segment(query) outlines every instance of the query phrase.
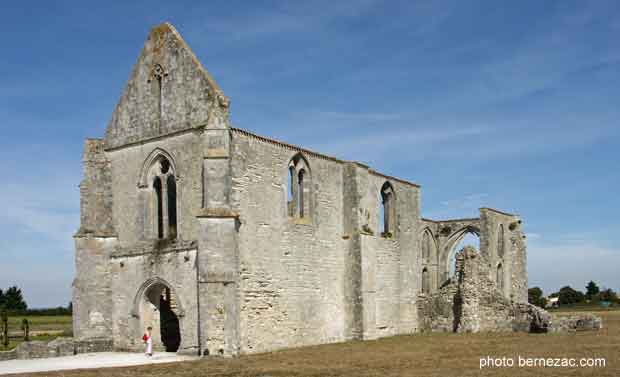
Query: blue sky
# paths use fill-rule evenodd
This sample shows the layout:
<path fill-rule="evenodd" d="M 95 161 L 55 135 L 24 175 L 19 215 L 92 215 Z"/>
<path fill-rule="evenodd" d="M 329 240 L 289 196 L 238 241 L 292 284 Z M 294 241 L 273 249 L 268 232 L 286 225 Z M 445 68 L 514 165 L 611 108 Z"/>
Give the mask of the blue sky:
<path fill-rule="evenodd" d="M 616 290 L 620 288 L 619 152 L 620 146 L 620 3 L 613 1 L 425 2 L 333 1 L 275 2 L 160 2 L 152 0 L 141 2 L 1 2 L 0 29 L 4 37 L 0 62 L 0 157 L 4 163 L 0 194 L 4 204 L 0 216 L 0 288 L 15 284 L 21 286 L 31 307 L 67 304 L 74 270 L 72 234 L 78 229 L 82 145 L 85 137 L 101 137 L 150 28 L 166 20 L 173 23 L 230 99 L 234 126 L 347 159 L 363 161 L 382 171 L 422 184 L 423 216 L 433 218 L 473 217 L 481 205 L 520 213 L 528 236 L 530 286 L 539 285 L 548 293 L 568 283 L 582 290 L 589 278 Z"/>

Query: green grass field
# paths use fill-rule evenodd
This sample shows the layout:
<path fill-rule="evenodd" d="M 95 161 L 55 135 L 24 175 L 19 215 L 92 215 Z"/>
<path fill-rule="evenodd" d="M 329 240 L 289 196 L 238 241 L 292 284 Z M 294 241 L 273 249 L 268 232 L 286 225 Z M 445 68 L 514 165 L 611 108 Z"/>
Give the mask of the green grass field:
<path fill-rule="evenodd" d="M 605 328 L 596 332 L 592 331 L 558 334 L 493 333 L 458 334 L 432 333 L 390 337 L 372 341 L 341 343 L 292 349 L 229 359 L 215 358 L 189 362 L 119 368 L 52 372 L 31 375 L 58 377 L 101 377 L 105 376 L 126 377 L 191 377 L 212 376 L 217 377 L 248 376 L 263 377 L 306 376 L 310 377 L 329 376 L 357 376 L 361 377 L 380 376 L 571 376 L 588 376 L 615 377 L 620 376 L 620 310 L 595 310 L 603 319 Z M 588 357 L 605 358 L 606 367 L 595 368 L 532 367 L 492 368 L 480 369 L 480 359 L 487 356 L 515 358 L 519 356 L 531 358 L 584 358 Z M 567 315 L 568 310 L 556 314 Z"/>
<path fill-rule="evenodd" d="M 0 343 L 0 350 L 9 350 L 15 347 L 23 341 L 21 326 L 24 318 L 28 319 L 30 332 L 30 340 L 51 340 L 61 336 L 72 337 L 72 316 L 10 316 L 8 320 L 10 337 L 9 346 L 5 348 Z"/>

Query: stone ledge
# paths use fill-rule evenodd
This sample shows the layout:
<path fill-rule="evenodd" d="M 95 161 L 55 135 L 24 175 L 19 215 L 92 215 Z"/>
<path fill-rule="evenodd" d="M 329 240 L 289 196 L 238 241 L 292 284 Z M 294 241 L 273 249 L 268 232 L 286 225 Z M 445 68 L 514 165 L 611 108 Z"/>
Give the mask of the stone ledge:
<path fill-rule="evenodd" d="M 233 210 L 225 208 L 203 208 L 196 212 L 196 217 L 201 218 L 235 218 L 235 219 L 239 218 L 239 213 Z"/>
<path fill-rule="evenodd" d="M 158 240 L 145 241 L 131 246 L 125 247 L 117 246 L 114 251 L 110 255 L 111 258 L 116 258 L 137 256 L 149 254 L 160 254 L 184 252 L 185 251 L 194 250 L 198 248 L 198 242 L 195 240 L 188 241 L 182 240 L 173 240 L 164 239 Z"/>
<path fill-rule="evenodd" d="M 113 343 L 111 339 L 93 339 L 76 341 L 72 338 L 66 337 L 60 337 L 50 341 L 29 341 L 21 343 L 13 350 L 0 352 L 0 361 L 20 359 L 31 359 L 70 356 L 80 353 L 103 352 L 112 351 L 113 347 Z"/>
<path fill-rule="evenodd" d="M 88 237 L 97 238 L 118 238 L 118 234 L 116 232 L 109 230 L 111 231 L 98 231 L 87 229 L 81 228 L 72 236 L 75 238 L 90 238 Z"/>
<path fill-rule="evenodd" d="M 13 350 L 5 351 L 0 351 L 0 361 L 4 361 L 17 359 L 17 353 L 16 349 L 11 349 Z"/>

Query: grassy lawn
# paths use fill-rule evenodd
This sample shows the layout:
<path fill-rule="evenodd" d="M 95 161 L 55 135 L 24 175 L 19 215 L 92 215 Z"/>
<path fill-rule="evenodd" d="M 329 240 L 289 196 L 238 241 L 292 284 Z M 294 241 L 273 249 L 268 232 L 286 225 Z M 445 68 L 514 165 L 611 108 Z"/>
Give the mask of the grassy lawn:
<path fill-rule="evenodd" d="M 132 377 L 143 376 L 164 377 L 203 376 L 410 376 L 620 376 L 620 311 L 598 311 L 604 320 L 604 329 L 598 332 L 582 332 L 567 334 L 524 334 L 518 333 L 496 334 L 489 333 L 467 334 L 422 334 L 410 336 L 399 336 L 372 341 L 343 343 L 300 348 L 270 353 L 244 356 L 233 359 L 209 359 L 191 362 L 108 369 L 73 371 L 37 374 L 41 376 L 93 377 L 98 376 Z M 514 358 L 518 363 L 518 356 L 527 357 L 578 358 L 597 357 L 606 359 L 606 368 L 521 367 L 479 369 L 480 358 L 485 356 Z"/>
<path fill-rule="evenodd" d="M 21 326 L 23 318 L 27 318 L 29 322 L 30 335 L 30 340 L 42 340 L 44 341 L 51 340 L 59 336 L 72 336 L 72 316 L 12 316 L 8 318 L 9 328 L 9 333 L 12 334 L 19 332 L 20 338 L 10 337 L 9 347 L 5 348 L 0 344 L 0 350 L 9 350 L 15 347 L 24 340 L 21 336 Z"/>

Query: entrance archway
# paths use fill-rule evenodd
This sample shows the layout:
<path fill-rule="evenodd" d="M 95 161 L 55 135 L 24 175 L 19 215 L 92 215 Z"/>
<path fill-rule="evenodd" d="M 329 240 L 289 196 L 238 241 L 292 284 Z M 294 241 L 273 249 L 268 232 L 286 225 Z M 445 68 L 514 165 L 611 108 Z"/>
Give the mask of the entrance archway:
<path fill-rule="evenodd" d="M 164 281 L 160 279 L 152 279 L 143 285 L 139 291 L 137 297 L 137 310 L 143 332 L 149 327 L 152 328 L 151 333 L 153 341 L 153 345 L 156 350 L 162 350 L 168 352 L 176 352 L 179 348 L 181 341 L 181 332 L 179 320 L 179 310 L 176 297 L 171 287 Z"/>

